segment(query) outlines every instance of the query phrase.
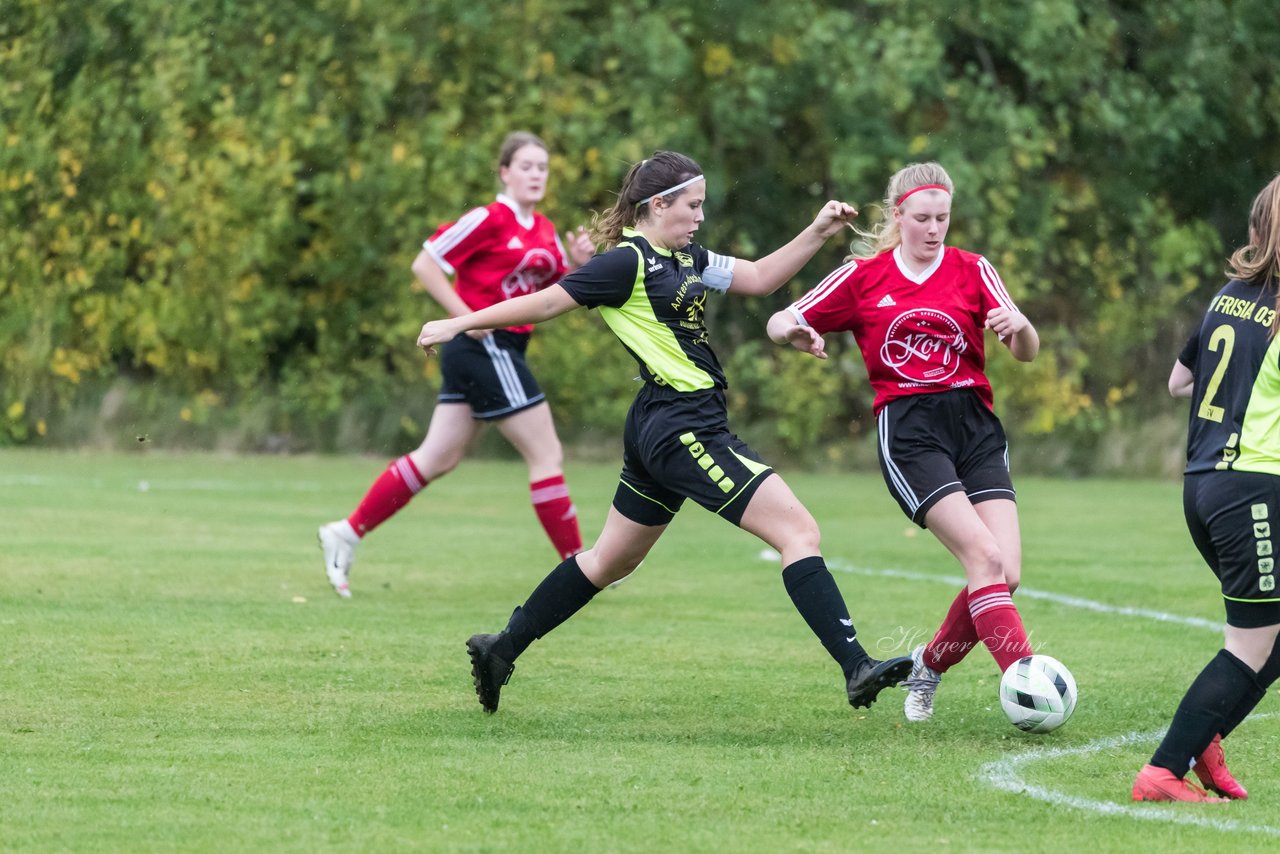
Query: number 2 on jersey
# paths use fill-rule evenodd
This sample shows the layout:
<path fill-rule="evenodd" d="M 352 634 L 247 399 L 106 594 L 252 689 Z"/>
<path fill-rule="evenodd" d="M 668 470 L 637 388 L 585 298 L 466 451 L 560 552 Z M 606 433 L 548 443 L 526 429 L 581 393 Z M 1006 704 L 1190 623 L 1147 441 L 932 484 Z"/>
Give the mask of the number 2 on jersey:
<path fill-rule="evenodd" d="M 1212 332 L 1207 348 L 1213 352 L 1221 351 L 1221 357 L 1210 378 L 1197 413 L 1200 418 L 1221 423 L 1225 413 L 1224 408 L 1212 403 L 1225 374 L 1234 344 L 1235 333 L 1233 327 L 1224 324 L 1218 327 Z"/>

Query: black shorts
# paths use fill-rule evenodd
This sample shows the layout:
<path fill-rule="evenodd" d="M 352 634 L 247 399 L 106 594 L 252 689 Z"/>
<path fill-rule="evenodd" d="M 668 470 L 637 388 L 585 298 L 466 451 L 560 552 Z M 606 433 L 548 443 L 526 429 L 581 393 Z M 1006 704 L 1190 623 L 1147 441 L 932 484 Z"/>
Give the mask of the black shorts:
<path fill-rule="evenodd" d="M 964 491 L 972 504 L 991 499 L 1016 499 L 1009 471 L 1007 438 L 998 419 L 973 391 L 963 389 L 906 396 L 889 402 L 878 415 L 878 455 L 885 482 L 905 514 L 923 529 L 927 512 L 945 495 Z"/>
<path fill-rule="evenodd" d="M 751 497 L 772 469 L 743 441 L 729 431 L 725 398 L 722 389 L 686 393 L 645 385 L 629 409 L 624 434 L 624 460 L 620 483 L 612 505 L 625 517 L 642 525 L 655 526 L 668 524 L 687 498 L 738 525 Z"/>
<path fill-rule="evenodd" d="M 478 420 L 494 420 L 504 418 L 542 402 L 545 397 L 524 360 L 530 335 L 497 330 L 479 341 L 462 333 L 443 346 L 441 353 L 442 386 L 437 399 L 441 403 L 467 403 L 472 411 L 472 417 Z"/>
<path fill-rule="evenodd" d="M 1194 543 L 1219 581 L 1224 599 L 1228 624 L 1240 628 L 1253 628 L 1280 623 L 1280 594 L 1276 593 L 1275 548 L 1280 534 L 1280 476 L 1242 471 L 1222 471 L 1185 476 L 1183 500 L 1185 517 Z"/>

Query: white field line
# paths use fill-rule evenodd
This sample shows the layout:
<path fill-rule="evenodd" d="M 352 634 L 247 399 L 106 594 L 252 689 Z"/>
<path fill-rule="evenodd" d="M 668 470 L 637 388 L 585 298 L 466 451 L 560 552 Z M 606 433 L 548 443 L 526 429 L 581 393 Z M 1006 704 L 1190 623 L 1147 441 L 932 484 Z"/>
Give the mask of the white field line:
<path fill-rule="evenodd" d="M 1156 610 L 1112 605 L 1079 597 L 1049 592 L 1020 585 L 1014 597 L 1022 599 L 1034 599 L 1097 612 L 1177 624 L 1209 630 L 1221 635 L 1225 629 L 1222 623 L 1200 618 L 1177 615 Z M 925 573 L 894 569 L 877 569 L 858 566 L 838 559 L 829 559 L 827 563 L 829 568 L 837 571 L 872 577 L 883 577 L 946 584 L 957 589 L 967 583 L 964 577 Z"/>
<path fill-rule="evenodd" d="M 1205 805 L 1189 808 L 1196 811 L 1184 811 L 1172 804 L 1141 804 L 1096 800 L 1067 794 L 1025 782 L 1020 775 L 1021 768 L 1034 762 L 1092 754 L 1157 741 L 1164 736 L 1165 729 L 1141 733 L 1136 732 L 1094 741 L 1082 746 L 1069 748 L 1043 748 L 1007 756 L 982 766 L 978 774 L 983 781 L 1002 791 L 1026 795 L 1055 806 L 1063 806 L 1098 814 L 1201 827 L 1220 831 L 1257 833 L 1280 837 L 1280 827 L 1250 823 L 1220 817 L 1231 805 Z M 1249 721 L 1272 717 L 1278 713 L 1250 716 Z"/>
<path fill-rule="evenodd" d="M 246 487 L 246 482 L 220 479 L 140 479 L 136 482 L 95 478 L 79 478 L 71 479 L 36 475 L 0 475 L 0 488 L 11 487 L 40 487 L 63 486 L 73 482 L 77 489 L 138 491 L 195 492 L 242 492 Z M 272 489 L 294 492 L 320 492 L 323 486 L 316 482 L 281 480 L 270 483 Z"/>

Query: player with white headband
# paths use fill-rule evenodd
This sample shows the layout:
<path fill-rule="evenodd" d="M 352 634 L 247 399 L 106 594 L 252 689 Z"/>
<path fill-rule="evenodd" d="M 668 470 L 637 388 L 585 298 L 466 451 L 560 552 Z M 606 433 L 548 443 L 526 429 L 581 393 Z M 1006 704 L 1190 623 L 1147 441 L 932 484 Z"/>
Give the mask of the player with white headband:
<path fill-rule="evenodd" d="M 425 324 L 418 342 L 429 350 L 471 328 L 543 321 L 579 307 L 598 308 L 603 319 L 638 362 L 642 382 L 625 424 L 622 475 L 603 530 L 592 547 L 556 567 L 514 613 L 502 633 L 474 635 L 468 642 L 476 690 L 484 710 L 493 713 L 518 656 L 588 603 L 600 589 L 630 574 L 654 545 L 687 498 L 761 538 L 781 555 L 783 583 L 798 611 L 841 669 L 847 698 L 854 707 L 868 707 L 883 688 L 901 682 L 912 666 L 905 656 L 881 662 L 871 658 L 859 642 L 840 592 L 820 553 L 818 526 L 784 481 L 729 429 L 725 395 L 726 380 L 704 324 L 706 302 L 719 292 L 753 297 L 774 293 L 857 214 L 854 207 L 829 200 L 811 223 L 787 244 L 757 262 L 718 254 L 692 241 L 704 219 L 705 181 L 698 163 L 676 152 L 659 152 L 629 170 L 613 208 L 595 221 L 593 237 L 606 250 L 549 289 L 465 316 Z"/>

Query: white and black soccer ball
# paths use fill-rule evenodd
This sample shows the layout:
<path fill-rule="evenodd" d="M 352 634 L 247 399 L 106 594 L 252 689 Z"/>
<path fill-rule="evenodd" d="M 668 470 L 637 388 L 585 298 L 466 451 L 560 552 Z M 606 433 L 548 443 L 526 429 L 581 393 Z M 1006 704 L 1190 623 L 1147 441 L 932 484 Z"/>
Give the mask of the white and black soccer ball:
<path fill-rule="evenodd" d="M 1035 733 L 1048 733 L 1060 727 L 1071 717 L 1077 703 L 1077 687 L 1073 676 L 1061 662 L 1051 656 L 1035 654 L 1020 659 L 1009 666 L 1002 676 L 999 688 L 1000 703 L 1010 722 L 1023 731 Z"/>

